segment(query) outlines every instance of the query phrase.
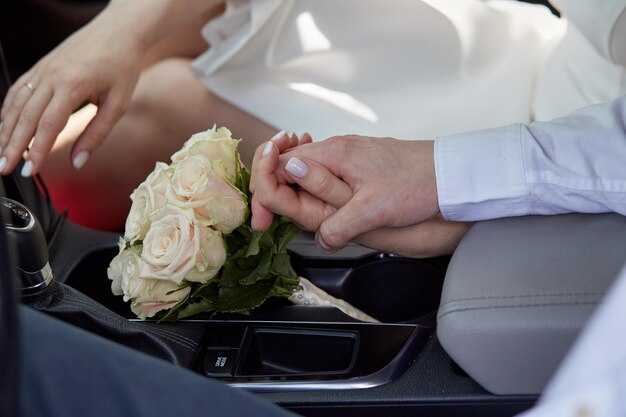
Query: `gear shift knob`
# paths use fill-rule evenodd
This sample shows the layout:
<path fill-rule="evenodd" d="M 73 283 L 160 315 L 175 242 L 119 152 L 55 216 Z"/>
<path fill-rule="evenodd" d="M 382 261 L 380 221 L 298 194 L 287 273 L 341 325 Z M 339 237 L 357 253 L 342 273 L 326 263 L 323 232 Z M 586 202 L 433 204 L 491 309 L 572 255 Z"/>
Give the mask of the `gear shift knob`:
<path fill-rule="evenodd" d="M 53 279 L 53 274 L 49 262 L 49 257 L 46 239 L 41 225 L 33 213 L 24 205 L 8 198 L 0 197 L 0 214 L 4 219 L 8 239 L 16 248 L 18 257 L 17 268 L 20 272 L 22 284 L 22 295 L 30 295 L 35 294 L 45 289 Z"/>

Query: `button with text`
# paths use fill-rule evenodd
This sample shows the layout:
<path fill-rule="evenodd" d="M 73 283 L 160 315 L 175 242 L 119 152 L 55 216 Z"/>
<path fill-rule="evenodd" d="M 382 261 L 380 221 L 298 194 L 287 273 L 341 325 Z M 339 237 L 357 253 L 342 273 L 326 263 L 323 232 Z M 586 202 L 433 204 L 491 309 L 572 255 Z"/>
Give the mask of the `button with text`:
<path fill-rule="evenodd" d="M 238 352 L 238 349 L 212 348 L 207 348 L 204 360 L 204 371 L 207 376 L 216 377 L 225 377 L 232 376 L 234 367 Z"/>

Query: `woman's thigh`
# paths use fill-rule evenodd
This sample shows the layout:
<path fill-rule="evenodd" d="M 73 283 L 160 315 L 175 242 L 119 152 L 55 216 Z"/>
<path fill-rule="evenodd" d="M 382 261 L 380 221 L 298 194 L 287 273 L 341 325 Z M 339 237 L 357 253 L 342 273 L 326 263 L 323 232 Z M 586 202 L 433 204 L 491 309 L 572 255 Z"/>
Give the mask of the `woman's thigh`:
<path fill-rule="evenodd" d="M 193 133 L 210 128 L 215 124 L 228 127 L 235 137 L 243 139 L 241 146 L 244 160 L 249 158 L 257 145 L 273 135 L 276 129 L 235 107 L 211 93 L 194 77 L 189 67 L 189 59 L 167 59 L 149 68 L 141 76 L 128 111 L 119 121 L 106 141 L 91 157 L 82 169 L 76 173 L 70 162 L 70 151 L 75 139 L 91 116 L 89 107 L 74 117 L 59 137 L 42 173 L 51 191 L 55 206 L 59 209 L 67 208 L 70 219 L 87 226 L 104 229 L 117 230 L 121 229 L 130 205 L 129 194 L 151 171 L 157 161 L 169 162 L 169 158 Z"/>

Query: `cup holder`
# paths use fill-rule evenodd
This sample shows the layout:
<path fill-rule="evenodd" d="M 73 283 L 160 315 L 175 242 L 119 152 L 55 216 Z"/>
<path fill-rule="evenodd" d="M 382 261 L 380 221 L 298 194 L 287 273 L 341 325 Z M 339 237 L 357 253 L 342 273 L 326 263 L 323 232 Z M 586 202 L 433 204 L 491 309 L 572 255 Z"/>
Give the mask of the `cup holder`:
<path fill-rule="evenodd" d="M 334 296 L 343 299 L 382 322 L 408 322 L 433 312 L 438 308 L 448 258 L 438 258 L 427 260 L 412 259 L 382 254 L 377 254 L 355 259 L 326 260 L 310 259 L 292 255 L 292 261 L 295 269 L 300 275 L 308 278 L 317 285 Z"/>
<path fill-rule="evenodd" d="M 400 258 L 386 258 L 372 261 L 359 266 L 352 270 L 343 286 L 343 297 L 359 308 L 363 309 L 382 322 L 398 322 L 409 321 L 427 314 L 438 308 L 443 281 L 443 277 L 429 264 L 415 260 Z"/>

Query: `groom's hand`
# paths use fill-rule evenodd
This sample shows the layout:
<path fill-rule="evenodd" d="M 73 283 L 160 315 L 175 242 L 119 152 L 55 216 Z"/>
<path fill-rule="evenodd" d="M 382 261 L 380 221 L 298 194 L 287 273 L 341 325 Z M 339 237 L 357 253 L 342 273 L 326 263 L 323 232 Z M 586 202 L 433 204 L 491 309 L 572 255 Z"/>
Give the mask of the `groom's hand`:
<path fill-rule="evenodd" d="M 358 235 L 384 227 L 400 227 L 418 224 L 435 216 L 438 212 L 438 206 L 433 155 L 433 141 L 403 141 L 387 138 L 373 138 L 358 136 L 333 137 L 325 141 L 296 147 L 281 156 L 282 162 L 276 166 L 277 177 L 285 179 L 285 169 L 288 165 L 287 161 L 295 157 L 310 164 L 319 164 L 332 173 L 341 183 L 345 182 L 352 192 L 352 196 L 322 220 L 317 233 L 317 242 L 322 249 L 328 251 L 338 250 Z M 322 182 L 318 187 L 326 195 L 336 193 L 334 181 L 329 184 Z M 281 204 L 278 196 L 274 196 L 275 201 L 265 201 L 266 207 L 275 207 Z"/>
<path fill-rule="evenodd" d="M 292 156 L 288 153 L 280 156 L 280 162 L 273 146 L 276 145 L 277 150 L 285 147 L 286 138 L 280 140 L 272 145 L 272 151 L 265 155 L 261 154 L 266 145 L 259 149 L 253 168 L 255 195 L 253 209 L 253 225 L 256 229 L 260 224 L 271 225 L 272 211 L 287 216 L 307 230 L 317 231 L 327 216 L 335 212 L 337 207 L 341 207 L 350 201 L 352 194 L 351 188 L 322 165 L 312 161 Z M 352 241 L 371 248 L 404 256 L 422 258 L 452 253 L 471 225 L 467 223 L 446 222 L 440 215 L 423 223 L 402 227 L 389 227 L 376 229 L 355 237 Z M 318 232 L 315 236 L 319 246 L 320 236 Z M 262 220 L 267 211 L 270 215 L 266 220 Z M 297 184 L 300 188 L 294 189 L 292 184 Z"/>

